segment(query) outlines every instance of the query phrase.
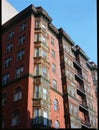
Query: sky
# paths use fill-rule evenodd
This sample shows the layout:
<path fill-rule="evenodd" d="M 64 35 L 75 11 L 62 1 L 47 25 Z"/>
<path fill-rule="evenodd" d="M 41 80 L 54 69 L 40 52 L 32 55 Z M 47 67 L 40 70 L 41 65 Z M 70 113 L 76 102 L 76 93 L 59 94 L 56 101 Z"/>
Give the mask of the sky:
<path fill-rule="evenodd" d="M 42 6 L 46 11 L 52 19 L 52 22 L 58 29 L 62 27 L 65 31 L 71 38 L 75 43 L 75 44 L 80 46 L 84 51 L 89 58 L 89 61 L 92 61 L 96 63 L 97 65 L 97 5 L 96 0 L 8 0 L 9 3 L 20 12 L 31 4 L 32 4 L 36 7 L 38 6 Z"/>

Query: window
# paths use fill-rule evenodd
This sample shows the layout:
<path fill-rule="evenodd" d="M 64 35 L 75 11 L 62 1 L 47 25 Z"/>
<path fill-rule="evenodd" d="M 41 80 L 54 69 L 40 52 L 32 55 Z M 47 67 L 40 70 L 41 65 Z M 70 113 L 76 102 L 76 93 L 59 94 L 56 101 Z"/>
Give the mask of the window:
<path fill-rule="evenodd" d="M 39 108 L 35 109 L 34 114 L 35 117 L 38 117 L 39 115 L 39 109 L 37 109 Z"/>
<path fill-rule="evenodd" d="M 75 90 L 72 89 L 72 96 L 75 96 Z"/>
<path fill-rule="evenodd" d="M 46 79 L 47 75 L 47 69 L 45 68 L 43 68 L 43 75 Z"/>
<path fill-rule="evenodd" d="M 43 36 L 41 36 L 41 40 L 45 45 L 47 43 L 46 38 Z"/>
<path fill-rule="evenodd" d="M 7 100 L 7 94 L 5 93 L 3 93 L 2 98 L 2 106 L 4 106 Z"/>
<path fill-rule="evenodd" d="M 46 26 L 43 24 L 41 24 L 41 26 L 42 30 L 46 32 Z"/>
<path fill-rule="evenodd" d="M 36 97 L 39 97 L 39 86 L 36 86 L 35 89 L 36 93 Z"/>
<path fill-rule="evenodd" d="M 11 43 L 7 45 L 7 54 L 9 51 L 10 53 L 13 48 L 13 43 Z"/>
<path fill-rule="evenodd" d="M 55 128 L 59 128 L 60 126 L 59 121 L 57 119 L 55 122 Z"/>
<path fill-rule="evenodd" d="M 47 124 L 48 113 L 45 111 L 43 111 L 44 123 L 44 125 L 48 125 Z"/>
<path fill-rule="evenodd" d="M 17 55 L 17 60 L 21 60 L 23 57 L 25 53 L 25 50 L 20 50 Z"/>
<path fill-rule="evenodd" d="M 15 33 L 14 32 L 10 32 L 8 36 L 8 38 L 9 40 L 13 38 Z"/>
<path fill-rule="evenodd" d="M 20 37 L 18 43 L 18 45 L 22 45 L 25 41 L 26 40 L 26 36 L 24 35 Z"/>
<path fill-rule="evenodd" d="M 59 110 L 59 105 L 58 100 L 55 99 L 54 102 L 54 110 L 57 111 Z"/>
<path fill-rule="evenodd" d="M 73 105 L 71 104 L 69 106 L 70 112 L 72 115 L 73 111 Z"/>
<path fill-rule="evenodd" d="M 35 21 L 35 26 L 36 30 L 38 28 L 40 28 L 40 21 Z"/>
<path fill-rule="evenodd" d="M 39 109 L 37 107 L 34 111 L 35 122 L 38 123 L 39 123 L 39 117 L 38 119 L 39 115 Z"/>
<path fill-rule="evenodd" d="M 44 87 L 43 89 L 43 97 L 46 101 L 47 97 L 47 91 Z"/>
<path fill-rule="evenodd" d="M 13 126 L 20 125 L 21 119 L 21 114 L 19 110 L 15 110 L 13 113 L 11 124 L 11 126 Z"/>
<path fill-rule="evenodd" d="M 10 57 L 6 59 L 5 60 L 5 67 L 8 67 L 10 64 L 12 60 L 12 58 Z"/>
<path fill-rule="evenodd" d="M 22 76 L 23 70 L 23 66 L 22 66 L 16 69 L 16 78 L 20 78 Z"/>
<path fill-rule="evenodd" d="M 39 50 L 41 49 L 37 48 L 35 50 L 35 57 L 39 57 Z"/>
<path fill-rule="evenodd" d="M 47 57 L 47 52 L 43 50 L 42 53 L 43 58 L 46 59 Z"/>
<path fill-rule="evenodd" d="M 10 75 L 8 74 L 10 73 L 8 73 L 4 75 L 2 79 L 2 85 L 6 85 L 8 83 Z"/>
<path fill-rule="evenodd" d="M 54 59 L 55 57 L 55 51 L 53 49 L 51 54 Z"/>
<path fill-rule="evenodd" d="M 36 65 L 35 67 L 36 71 L 36 75 L 39 75 L 39 65 Z"/>
<path fill-rule="evenodd" d="M 18 100 L 22 99 L 22 91 L 21 87 L 17 87 L 19 88 L 16 88 L 14 95 L 14 101 L 18 101 Z"/>
<path fill-rule="evenodd" d="M 73 105 L 71 103 L 70 105 L 70 110 L 74 109 L 73 108 Z"/>
<path fill-rule="evenodd" d="M 55 80 L 53 80 L 53 88 L 56 89 L 57 89 L 57 81 Z"/>
<path fill-rule="evenodd" d="M 51 44 L 54 45 L 54 38 L 51 37 Z"/>
<path fill-rule="evenodd" d="M 74 110 L 75 111 L 75 115 L 78 116 L 78 108 L 76 106 Z"/>
<path fill-rule="evenodd" d="M 35 34 L 34 38 L 34 42 L 39 42 L 40 40 L 40 36 L 42 36 L 38 33 L 36 34 Z"/>
<path fill-rule="evenodd" d="M 75 124 L 72 123 L 71 126 L 71 128 L 76 128 Z"/>
<path fill-rule="evenodd" d="M 20 27 L 19 31 L 20 29 L 20 32 L 23 32 L 26 28 L 26 23 L 23 23 Z"/>
<path fill-rule="evenodd" d="M 52 70 L 55 74 L 56 70 L 56 65 L 54 64 L 52 64 Z"/>

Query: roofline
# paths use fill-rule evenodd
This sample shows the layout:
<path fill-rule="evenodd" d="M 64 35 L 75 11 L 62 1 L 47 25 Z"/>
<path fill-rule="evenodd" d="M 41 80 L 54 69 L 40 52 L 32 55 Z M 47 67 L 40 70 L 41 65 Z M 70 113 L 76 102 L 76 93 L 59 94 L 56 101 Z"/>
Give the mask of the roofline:
<path fill-rule="evenodd" d="M 97 65 L 93 62 L 92 61 L 88 61 L 87 63 L 88 67 L 90 67 L 91 70 L 97 70 Z M 94 67 L 93 65 L 94 63 Z"/>
<path fill-rule="evenodd" d="M 67 40 L 68 40 L 71 45 L 74 46 L 75 44 L 75 43 L 71 38 L 64 30 L 63 28 L 59 28 L 58 30 L 61 36 L 62 36 Z"/>
<path fill-rule="evenodd" d="M 20 12 L 12 18 L 2 25 L 2 30 L 3 32 L 10 28 L 11 26 L 17 23 L 18 20 L 18 22 L 24 19 L 32 14 L 36 17 L 39 16 L 41 16 L 45 18 L 48 22 L 49 23 L 51 23 L 52 19 L 45 10 L 41 7 L 35 7 L 35 6 L 31 4 L 31 5 L 26 8 Z"/>

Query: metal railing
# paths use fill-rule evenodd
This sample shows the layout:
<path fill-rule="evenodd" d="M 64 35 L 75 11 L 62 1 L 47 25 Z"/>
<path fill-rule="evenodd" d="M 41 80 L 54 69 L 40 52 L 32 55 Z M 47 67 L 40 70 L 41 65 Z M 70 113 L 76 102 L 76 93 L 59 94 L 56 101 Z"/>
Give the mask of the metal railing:
<path fill-rule="evenodd" d="M 82 119 L 81 118 L 81 123 L 87 127 L 90 127 L 91 125 L 89 121 Z"/>
<path fill-rule="evenodd" d="M 83 87 L 79 86 L 77 86 L 78 89 L 85 93 L 85 91 Z"/>
<path fill-rule="evenodd" d="M 39 128 L 44 127 L 51 127 L 52 123 L 53 122 L 49 119 L 42 116 L 38 116 L 32 119 L 32 129 L 34 127 L 38 128 L 41 127 Z"/>
<path fill-rule="evenodd" d="M 79 101 L 81 107 L 82 106 L 84 108 L 88 109 L 88 107 L 86 103 L 87 102 L 81 101 Z"/>

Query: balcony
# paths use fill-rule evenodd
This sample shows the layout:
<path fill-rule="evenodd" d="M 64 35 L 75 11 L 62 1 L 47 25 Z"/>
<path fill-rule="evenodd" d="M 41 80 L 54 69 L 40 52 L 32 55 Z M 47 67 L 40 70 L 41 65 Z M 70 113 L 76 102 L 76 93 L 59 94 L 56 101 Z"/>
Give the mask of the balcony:
<path fill-rule="evenodd" d="M 52 122 L 52 121 L 48 119 L 41 116 L 39 117 L 33 118 L 32 121 L 32 128 L 51 128 Z"/>
<path fill-rule="evenodd" d="M 88 111 L 88 107 L 86 103 L 87 102 L 82 101 L 84 102 L 80 101 L 79 102 L 80 106 L 79 107 L 80 110 L 84 112 L 86 111 L 84 110 Z"/>
<path fill-rule="evenodd" d="M 78 94 L 80 95 L 84 94 L 85 96 L 85 91 L 83 87 L 79 86 L 77 86 Z"/>
<path fill-rule="evenodd" d="M 77 68 L 81 69 L 81 66 L 79 61 L 77 60 L 76 60 L 72 63 L 74 63 L 74 67 Z"/>
<path fill-rule="evenodd" d="M 50 110 L 50 102 L 49 98 L 46 100 L 43 99 L 43 94 L 41 94 L 40 97 L 36 98 L 33 99 L 33 107 L 44 107 L 49 110 Z"/>
<path fill-rule="evenodd" d="M 83 77 L 81 73 L 76 70 L 75 73 L 75 77 L 77 81 L 83 81 Z"/>
<path fill-rule="evenodd" d="M 37 56 L 35 57 L 34 58 L 34 62 L 35 64 L 39 64 L 44 63 L 48 68 L 50 64 L 50 63 L 48 59 L 49 58 L 46 58 L 42 56 Z"/>
<path fill-rule="evenodd" d="M 91 124 L 90 125 L 89 121 L 81 119 L 81 123 L 84 128 L 90 128 Z"/>

